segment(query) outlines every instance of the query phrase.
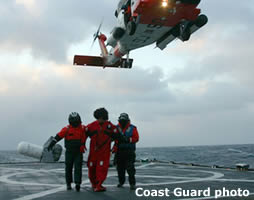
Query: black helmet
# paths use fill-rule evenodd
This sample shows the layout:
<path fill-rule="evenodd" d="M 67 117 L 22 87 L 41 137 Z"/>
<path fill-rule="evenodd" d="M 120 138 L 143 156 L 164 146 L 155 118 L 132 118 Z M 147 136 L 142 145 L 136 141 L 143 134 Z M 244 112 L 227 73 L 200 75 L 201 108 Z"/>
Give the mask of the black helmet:
<path fill-rule="evenodd" d="M 74 127 L 78 127 L 82 122 L 81 123 L 81 118 L 79 114 L 77 112 L 73 112 L 71 113 L 70 114 L 68 120 L 70 125 Z"/>
<path fill-rule="evenodd" d="M 118 119 L 118 121 L 123 121 L 121 120 L 130 121 L 129 116 L 127 113 L 121 113 Z"/>
<path fill-rule="evenodd" d="M 99 108 L 94 111 L 94 115 L 95 119 L 99 120 L 98 119 L 108 120 L 108 111 L 104 108 Z"/>

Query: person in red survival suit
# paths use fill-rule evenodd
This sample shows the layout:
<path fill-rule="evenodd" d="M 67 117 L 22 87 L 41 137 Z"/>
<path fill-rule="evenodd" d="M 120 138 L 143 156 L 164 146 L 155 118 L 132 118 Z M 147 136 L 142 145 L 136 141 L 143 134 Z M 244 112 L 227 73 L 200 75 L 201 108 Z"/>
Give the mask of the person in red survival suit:
<path fill-rule="evenodd" d="M 80 185 L 82 181 L 82 170 L 83 154 L 86 150 L 85 144 L 86 140 L 85 127 L 82 123 L 81 118 L 78 113 L 74 112 L 73 112 L 69 115 L 68 122 L 69 120 L 69 125 L 63 128 L 62 129 L 54 138 L 50 144 L 49 144 L 48 148 L 49 152 L 57 142 L 64 138 L 65 140 L 65 146 L 66 150 L 65 155 L 65 175 L 67 187 L 67 190 L 71 190 L 71 184 L 73 181 L 72 173 L 73 167 L 74 164 L 74 179 L 76 191 L 80 191 Z"/>
<path fill-rule="evenodd" d="M 105 180 L 107 176 L 109 165 L 111 150 L 110 151 L 111 145 L 111 141 L 117 139 L 117 135 L 119 135 L 116 128 L 108 119 L 108 111 L 104 108 L 100 108 L 94 111 L 94 117 L 97 120 L 86 126 L 86 134 L 91 138 L 90 145 L 90 150 L 87 163 L 88 169 L 88 174 L 92 187 L 95 192 L 105 191 L 107 189 L 101 185 Z"/>
<path fill-rule="evenodd" d="M 130 121 L 129 117 L 127 113 L 121 113 L 118 120 L 119 122 L 117 126 L 119 133 L 125 137 L 125 139 L 121 141 L 116 141 L 112 152 L 115 153 L 115 160 L 117 167 L 118 177 L 119 183 L 116 187 L 122 187 L 125 181 L 125 172 L 127 171 L 129 178 L 130 189 L 135 191 L 136 187 L 136 183 L 135 174 L 136 172 L 134 162 L 135 164 L 136 156 L 135 152 L 136 148 L 136 144 L 139 140 L 139 135 L 136 126 L 132 125 Z"/>

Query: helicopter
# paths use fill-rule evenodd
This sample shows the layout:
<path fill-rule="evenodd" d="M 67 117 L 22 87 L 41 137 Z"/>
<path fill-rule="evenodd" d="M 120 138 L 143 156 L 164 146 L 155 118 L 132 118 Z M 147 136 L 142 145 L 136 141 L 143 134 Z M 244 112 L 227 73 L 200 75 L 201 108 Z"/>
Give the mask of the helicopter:
<path fill-rule="evenodd" d="M 101 52 L 101 56 L 94 56 L 74 55 L 73 65 L 90 66 L 108 68 L 106 67 L 125 68 L 129 69 L 132 68 L 133 60 L 129 58 L 130 51 L 153 44 L 155 42 L 157 48 L 164 50 L 167 46 L 170 43 L 176 39 L 179 39 L 184 42 L 189 40 L 192 34 L 198 30 L 206 24 L 208 21 L 207 15 L 201 14 L 201 10 L 197 7 L 201 0 L 120 0 L 115 11 L 115 16 L 118 22 L 111 32 L 108 38 L 102 33 L 100 31 L 102 23 L 100 25 L 97 31 L 94 35 L 94 42 L 98 39 Z M 108 46 L 110 46 L 111 50 L 108 50 Z M 125 56 L 126 54 L 126 58 L 122 58 Z"/>

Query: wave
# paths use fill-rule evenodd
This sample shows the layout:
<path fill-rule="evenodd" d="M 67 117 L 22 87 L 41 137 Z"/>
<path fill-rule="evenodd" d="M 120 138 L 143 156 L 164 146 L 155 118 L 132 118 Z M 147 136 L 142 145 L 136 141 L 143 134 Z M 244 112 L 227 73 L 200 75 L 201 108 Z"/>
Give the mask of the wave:
<path fill-rule="evenodd" d="M 229 148 L 228 151 L 232 152 L 241 153 L 245 153 L 242 151 L 237 149 Z"/>

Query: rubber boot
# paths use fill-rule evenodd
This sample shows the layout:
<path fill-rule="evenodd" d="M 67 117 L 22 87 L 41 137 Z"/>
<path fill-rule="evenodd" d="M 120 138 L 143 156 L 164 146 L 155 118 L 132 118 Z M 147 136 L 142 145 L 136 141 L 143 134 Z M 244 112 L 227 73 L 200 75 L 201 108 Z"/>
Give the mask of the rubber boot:
<path fill-rule="evenodd" d="M 66 186 L 67 190 L 72 190 L 71 184 L 69 182 Z"/>
<path fill-rule="evenodd" d="M 102 184 L 103 183 L 99 182 L 94 190 L 94 192 L 101 192 L 106 191 L 106 188 L 102 186 Z"/>
<path fill-rule="evenodd" d="M 132 184 L 130 186 L 130 190 L 135 190 L 136 188 L 136 186 Z"/>
<path fill-rule="evenodd" d="M 80 185 L 78 184 L 77 183 L 75 187 L 77 192 L 81 191 L 80 190 Z"/>

